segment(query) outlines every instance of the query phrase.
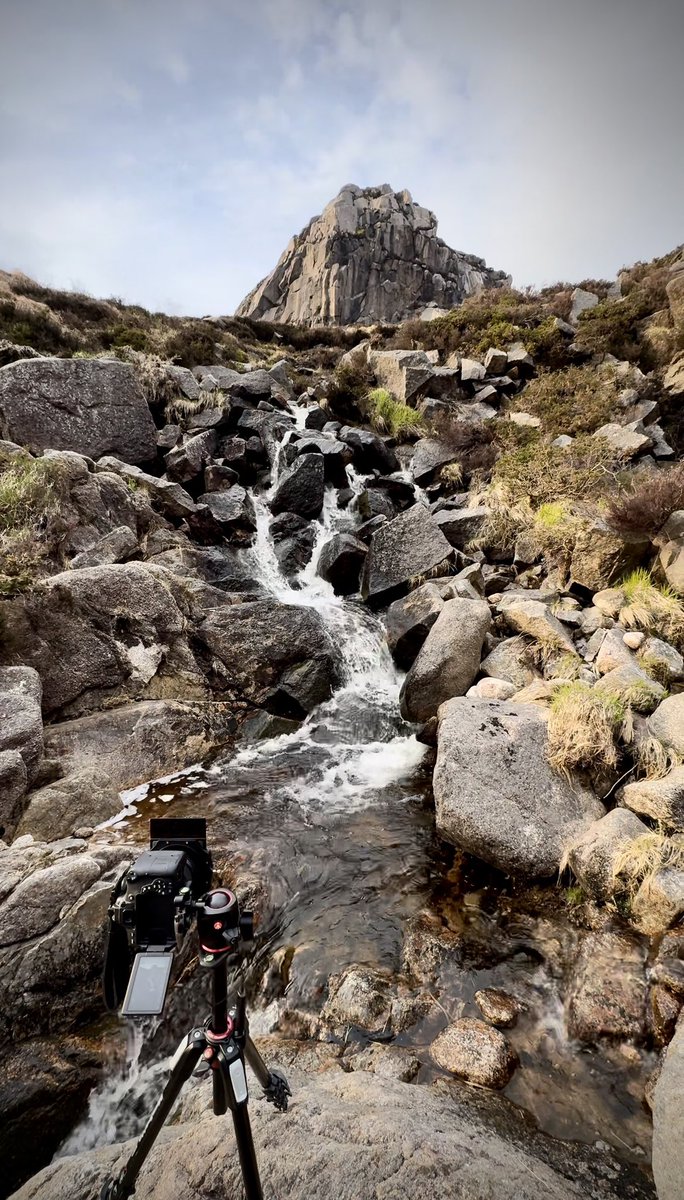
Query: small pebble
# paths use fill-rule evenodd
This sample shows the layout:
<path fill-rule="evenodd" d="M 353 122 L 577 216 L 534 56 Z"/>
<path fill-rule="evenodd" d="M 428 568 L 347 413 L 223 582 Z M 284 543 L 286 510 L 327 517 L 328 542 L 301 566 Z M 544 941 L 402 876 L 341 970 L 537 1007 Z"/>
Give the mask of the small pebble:
<path fill-rule="evenodd" d="M 643 632 L 635 631 L 624 633 L 623 640 L 624 644 L 629 648 L 633 650 L 639 649 L 645 639 L 645 635 Z"/>

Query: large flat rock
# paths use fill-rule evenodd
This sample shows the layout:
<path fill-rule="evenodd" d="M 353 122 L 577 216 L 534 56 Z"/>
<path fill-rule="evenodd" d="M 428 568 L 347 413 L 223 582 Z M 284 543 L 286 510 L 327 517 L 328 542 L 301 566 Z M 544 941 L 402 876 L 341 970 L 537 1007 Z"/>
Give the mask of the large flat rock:
<path fill-rule="evenodd" d="M 376 605 L 386 604 L 405 594 L 439 569 L 447 572 L 456 552 L 441 531 L 429 510 L 421 504 L 416 504 L 379 528 L 373 536 L 364 566 L 361 587 L 363 597 Z"/>

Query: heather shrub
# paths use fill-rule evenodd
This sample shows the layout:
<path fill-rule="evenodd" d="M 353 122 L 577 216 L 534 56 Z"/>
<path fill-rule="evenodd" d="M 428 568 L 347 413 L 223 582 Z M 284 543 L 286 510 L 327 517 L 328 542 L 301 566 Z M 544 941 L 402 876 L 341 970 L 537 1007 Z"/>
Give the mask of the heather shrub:
<path fill-rule="evenodd" d="M 570 366 L 565 369 L 541 374 L 530 381 L 522 393 L 516 399 L 515 407 L 520 411 L 527 411 L 540 418 L 545 432 L 554 437 L 562 433 L 572 435 L 593 432 L 609 421 L 615 403 L 617 390 L 613 381 L 606 378 L 589 366 Z"/>
<path fill-rule="evenodd" d="M 606 512 L 609 522 L 617 531 L 653 535 L 658 532 L 673 512 L 684 509 L 684 461 L 672 466 L 641 474 L 626 486 L 622 486 L 615 495 L 608 500 Z"/>
<path fill-rule="evenodd" d="M 504 422 L 497 422 L 497 435 L 504 443 L 504 449 L 492 472 L 492 481 L 512 504 L 527 500 L 535 509 L 546 503 L 600 497 L 614 482 L 621 460 L 615 449 L 603 440 L 584 435 L 577 436 L 570 447 L 556 447 L 542 439 L 536 430 L 521 429 L 509 423 L 507 430 Z"/>

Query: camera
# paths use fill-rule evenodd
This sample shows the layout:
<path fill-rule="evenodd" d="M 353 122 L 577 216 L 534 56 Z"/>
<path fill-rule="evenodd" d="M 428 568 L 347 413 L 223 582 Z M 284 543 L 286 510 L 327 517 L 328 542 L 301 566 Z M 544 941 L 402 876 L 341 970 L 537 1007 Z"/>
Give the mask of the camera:
<path fill-rule="evenodd" d="M 150 845 L 121 876 L 112 892 L 108 911 L 109 925 L 106 943 L 103 982 L 105 1003 L 110 1010 L 122 1007 L 123 1015 L 154 1015 L 162 1012 L 169 981 L 174 951 L 178 949 L 195 916 L 201 921 L 202 904 L 197 902 L 211 888 L 212 860 L 207 848 L 205 819 L 151 819 L 150 826 Z M 231 912 L 230 905 L 222 904 L 214 919 L 238 947 L 241 916 L 232 893 L 225 892 L 233 898 L 235 912 Z M 216 942 L 221 934 L 217 928 L 207 935 L 207 944 Z"/>

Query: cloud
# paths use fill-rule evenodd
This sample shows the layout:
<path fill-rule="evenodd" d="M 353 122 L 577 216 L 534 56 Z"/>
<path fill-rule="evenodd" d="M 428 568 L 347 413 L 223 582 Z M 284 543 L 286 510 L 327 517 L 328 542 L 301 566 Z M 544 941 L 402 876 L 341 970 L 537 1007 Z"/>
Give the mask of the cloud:
<path fill-rule="evenodd" d="M 511 272 L 520 284 L 615 274 L 621 265 L 666 251 L 683 240 L 684 160 L 679 152 L 684 101 L 684 13 L 678 0 L 576 0 L 572 6 L 560 0 L 373 0 L 256 0 L 248 7 L 239 0 L 103 0 L 96 6 L 80 0 L 28 0 L 20 6 L 4 1 L 9 11 L 0 52 L 3 178 L 12 182 L 0 194 L 0 266 L 17 266 L 55 285 L 79 278 L 95 294 L 118 294 L 150 305 L 199 312 L 228 312 L 275 263 L 288 240 L 348 182 L 408 187 L 417 201 L 436 211 L 444 240 Z"/>

